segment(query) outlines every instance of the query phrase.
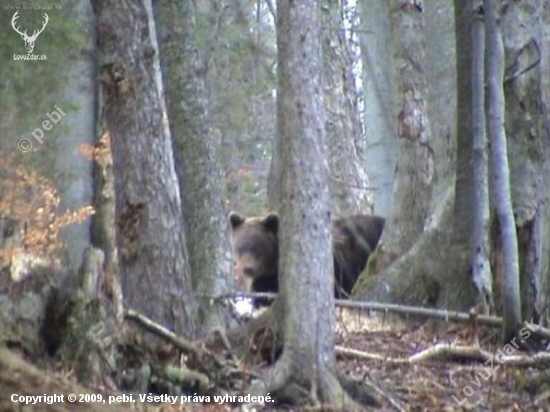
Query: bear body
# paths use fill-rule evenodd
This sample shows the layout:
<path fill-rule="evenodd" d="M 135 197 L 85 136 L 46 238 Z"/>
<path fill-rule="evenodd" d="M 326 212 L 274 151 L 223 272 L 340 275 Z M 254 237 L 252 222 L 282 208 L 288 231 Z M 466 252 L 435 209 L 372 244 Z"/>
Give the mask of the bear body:
<path fill-rule="evenodd" d="M 271 213 L 264 217 L 256 217 L 246 218 L 232 211 L 229 217 L 231 228 L 231 240 L 235 265 L 235 273 L 241 284 L 241 288 L 248 292 L 278 292 L 278 235 L 279 219 L 277 214 Z M 375 249 L 381 236 L 385 221 L 382 217 L 371 215 L 355 215 L 334 220 L 332 230 L 335 285 L 335 297 L 340 298 L 345 298 L 349 296 L 357 279 L 365 267 L 369 256 Z M 256 306 L 266 304 L 265 300 L 256 300 Z"/>
<path fill-rule="evenodd" d="M 334 220 L 332 229 L 335 284 L 335 294 L 337 298 L 348 298 L 359 276 L 365 268 L 370 255 L 376 248 L 384 227 L 385 219 L 379 216 L 362 214 Z"/>

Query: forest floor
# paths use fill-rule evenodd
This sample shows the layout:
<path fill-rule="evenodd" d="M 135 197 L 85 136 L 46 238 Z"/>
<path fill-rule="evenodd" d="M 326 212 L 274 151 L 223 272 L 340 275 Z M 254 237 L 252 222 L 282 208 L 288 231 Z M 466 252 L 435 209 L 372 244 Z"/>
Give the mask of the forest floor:
<path fill-rule="evenodd" d="M 349 375 L 361 378 L 381 391 L 384 410 L 427 411 L 473 410 L 478 411 L 550 411 L 550 387 L 541 389 L 533 387 L 529 394 L 530 385 L 523 382 L 543 371 L 532 367 L 523 367 L 501 364 L 495 359 L 485 365 L 483 360 L 470 356 L 444 354 L 416 362 L 411 362 L 411 356 L 446 344 L 450 347 L 473 348 L 472 333 L 468 325 L 450 325 L 442 332 L 435 332 L 413 320 L 405 321 L 385 320 L 378 315 L 369 318 L 354 314 L 344 314 L 344 322 L 339 322 L 338 345 L 364 353 L 375 355 L 369 360 L 352 355 L 339 356 L 338 366 Z M 480 327 L 478 335 L 480 349 L 492 355 L 505 350 L 500 341 L 500 330 Z M 517 351 L 514 356 L 529 356 L 523 352 Z"/>
<path fill-rule="evenodd" d="M 500 330 L 480 327 L 477 333 L 478 346 L 474 345 L 473 333 L 469 325 L 460 324 L 438 325 L 437 329 L 415 320 L 404 320 L 393 315 L 367 314 L 358 312 L 339 309 L 337 313 L 337 356 L 339 369 L 347 375 L 363 381 L 375 388 L 382 403 L 381 408 L 371 410 L 398 411 L 449 411 L 464 410 L 487 411 L 550 411 L 550 386 L 525 384 L 529 377 L 536 376 L 546 368 L 511 366 L 494 360 L 486 365 L 483 359 L 477 357 L 475 348 L 492 355 L 505 350 L 500 341 Z M 332 409 L 301 409 L 283 405 L 259 407 L 223 407 L 219 405 L 210 405 L 203 408 L 208 411 L 296 411 L 300 410 L 319 411 Z M 444 345 L 458 349 L 458 353 L 440 353 L 436 357 L 433 352 L 423 360 L 411 361 L 412 356 Z M 525 352 L 517 351 L 513 355 L 517 357 L 529 357 Z"/>
<path fill-rule="evenodd" d="M 550 411 L 550 386 L 549 379 L 541 379 L 537 384 L 528 379 L 548 369 L 541 363 L 536 367 L 501 365 L 495 360 L 485 366 L 483 358 L 468 349 L 479 348 L 474 345 L 475 337 L 469 325 L 445 324 L 436 331 L 417 320 L 397 318 L 393 315 L 369 315 L 338 309 L 337 320 L 337 356 L 339 369 L 348 376 L 361 380 L 373 387 L 382 403 L 381 408 L 371 410 L 398 411 L 445 411 L 464 410 L 487 411 Z M 0 356 L 0 410 L 24 410 L 9 400 L 13 393 L 26 395 L 61 393 L 102 393 L 91 389 L 78 388 L 73 378 L 60 376 L 59 371 L 39 369 L 13 357 Z M 213 402 L 206 404 L 145 404 L 136 399 L 131 403 L 126 402 L 113 409 L 108 406 L 88 404 L 83 410 L 189 411 L 269 411 L 273 410 L 296 411 L 301 410 L 318 411 L 331 409 L 306 409 L 274 404 L 262 406 L 258 405 L 221 404 Z M 480 327 L 477 336 L 482 353 L 491 355 L 506 350 L 499 342 L 500 331 L 493 329 Z M 64 404 L 42 409 L 33 409 L 29 404 L 30 410 L 71 410 L 74 405 Z M 457 348 L 453 355 L 449 351 L 429 352 L 430 348 Z M 526 353 L 519 351 L 512 354 L 515 359 L 529 357 Z M 426 355 L 419 360 L 419 353 Z"/>

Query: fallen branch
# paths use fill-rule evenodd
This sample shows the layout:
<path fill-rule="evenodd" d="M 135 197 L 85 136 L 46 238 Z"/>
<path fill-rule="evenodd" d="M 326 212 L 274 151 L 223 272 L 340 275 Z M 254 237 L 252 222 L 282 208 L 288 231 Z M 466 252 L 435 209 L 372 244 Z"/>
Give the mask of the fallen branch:
<path fill-rule="evenodd" d="M 428 317 L 442 319 L 448 322 L 452 321 L 466 323 L 471 323 L 471 314 L 462 312 L 439 309 L 425 308 L 395 304 L 346 300 L 335 300 L 336 307 L 352 309 L 367 310 L 389 313 L 395 313 L 408 316 Z M 231 294 L 227 294 L 219 298 L 261 298 L 274 299 L 277 295 L 273 293 L 248 293 L 239 292 Z M 481 315 L 476 316 L 478 322 L 488 326 L 502 328 L 502 318 L 493 316 Z M 536 324 L 532 324 L 532 335 L 541 338 L 550 339 L 550 329 L 544 328 Z"/>
<path fill-rule="evenodd" d="M 540 366 L 544 364 L 550 363 L 550 353 L 542 352 L 531 355 L 519 354 L 521 355 L 507 355 L 500 349 L 495 355 L 476 346 L 464 346 L 447 343 L 440 343 L 408 358 L 406 362 L 415 363 L 429 361 L 443 358 L 447 359 L 455 357 L 460 357 L 461 359 L 484 363 L 491 362 L 490 366 L 493 366 L 493 359 L 499 364 L 505 364 L 511 366 L 518 366 L 527 367 L 536 365 Z"/>
<path fill-rule="evenodd" d="M 531 355 L 507 355 L 500 351 L 494 354 L 477 346 L 470 346 L 458 345 L 450 343 L 439 343 L 407 358 L 390 358 L 375 354 L 340 346 L 335 346 L 335 351 L 337 355 L 351 357 L 359 359 L 380 361 L 391 364 L 395 364 L 416 363 L 457 358 L 482 363 L 490 362 L 494 359 L 497 363 L 502 364 L 525 367 L 546 365 L 550 363 L 550 353 L 542 352 Z"/>
<path fill-rule="evenodd" d="M 336 346 L 335 351 L 336 355 L 351 357 L 359 359 L 367 360 L 388 361 L 395 361 L 395 359 L 388 358 L 380 355 L 366 352 L 340 346 Z"/>
<path fill-rule="evenodd" d="M 135 322 L 146 330 L 162 338 L 184 352 L 193 355 L 203 361 L 207 359 L 214 363 L 212 364 L 217 367 L 221 367 L 225 364 L 217 358 L 214 354 L 203 348 L 195 344 L 190 340 L 182 336 L 180 336 L 160 325 L 143 315 L 131 309 L 126 309 L 125 314 L 126 318 Z"/>
<path fill-rule="evenodd" d="M 442 358 L 459 357 L 472 361 L 483 362 L 483 363 L 492 358 L 492 354 L 476 346 L 462 346 L 449 343 L 439 343 L 414 355 L 410 356 L 407 360 L 411 363 L 418 363 Z"/>

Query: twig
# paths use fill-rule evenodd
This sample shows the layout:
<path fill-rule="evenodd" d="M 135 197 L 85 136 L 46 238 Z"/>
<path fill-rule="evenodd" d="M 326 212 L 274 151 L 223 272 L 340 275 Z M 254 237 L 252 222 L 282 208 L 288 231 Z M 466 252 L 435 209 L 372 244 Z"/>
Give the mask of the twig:
<path fill-rule="evenodd" d="M 135 321 L 139 325 L 148 331 L 157 335 L 174 345 L 177 348 L 187 353 L 195 356 L 199 359 L 209 358 L 217 367 L 221 367 L 223 364 L 216 356 L 205 349 L 196 345 L 190 340 L 182 336 L 180 336 L 170 331 L 163 326 L 156 323 L 145 316 L 131 309 L 127 309 L 125 312 L 125 318 Z"/>
<path fill-rule="evenodd" d="M 387 393 L 374 384 L 370 383 L 369 386 L 381 397 L 390 403 L 397 411 L 401 412 L 405 412 L 406 410 L 401 406 L 399 402 L 392 397 Z"/>
<path fill-rule="evenodd" d="M 506 84 L 511 81 L 527 72 L 531 70 L 539 64 L 541 60 L 541 53 L 538 45 L 536 41 L 532 39 L 532 43 L 533 43 L 538 56 L 535 61 L 528 65 L 524 68 L 517 71 L 505 77 L 503 83 Z M 519 53 L 518 57 L 522 54 L 523 50 L 525 50 L 531 42 L 528 42 L 522 49 Z"/>
<path fill-rule="evenodd" d="M 393 360 L 380 355 L 366 352 L 340 346 L 337 345 L 335 348 L 336 355 L 339 355 L 351 357 L 359 359 L 373 360 L 384 361 L 384 362 Z"/>

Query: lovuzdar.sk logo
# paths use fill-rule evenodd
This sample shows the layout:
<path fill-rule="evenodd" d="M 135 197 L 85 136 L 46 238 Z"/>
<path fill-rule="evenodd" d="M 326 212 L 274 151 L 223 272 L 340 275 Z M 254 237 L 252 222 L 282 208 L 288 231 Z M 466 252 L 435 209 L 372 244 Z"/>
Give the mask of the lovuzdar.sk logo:
<path fill-rule="evenodd" d="M 25 47 L 28 55 L 32 54 L 36 41 L 38 37 L 42 32 L 46 26 L 49 20 L 48 14 L 44 13 L 44 21 L 41 29 L 38 30 L 34 29 L 32 36 L 27 35 L 27 30 L 21 32 L 17 26 L 16 28 L 16 21 L 18 17 L 18 11 L 16 11 L 11 21 L 12 26 L 15 31 L 20 34 L 25 43 Z"/>

